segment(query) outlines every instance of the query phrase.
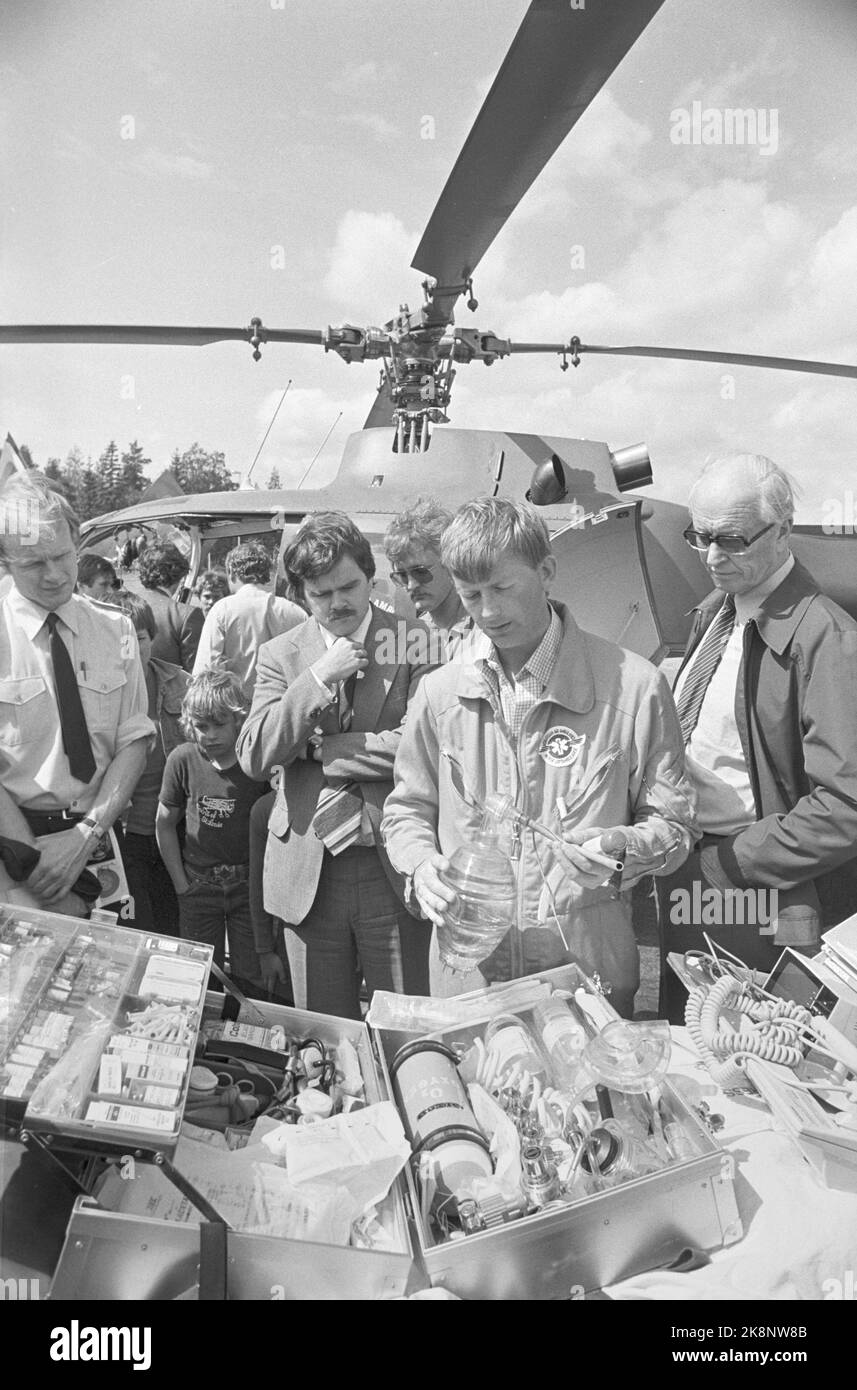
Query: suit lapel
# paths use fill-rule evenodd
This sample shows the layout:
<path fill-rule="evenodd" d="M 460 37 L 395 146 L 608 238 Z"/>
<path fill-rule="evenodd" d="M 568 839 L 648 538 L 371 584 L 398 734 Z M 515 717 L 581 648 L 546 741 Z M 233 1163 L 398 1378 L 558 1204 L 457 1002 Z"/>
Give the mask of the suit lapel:
<path fill-rule="evenodd" d="M 319 625 L 316 619 L 310 616 L 303 624 L 292 630 L 289 634 L 295 647 L 301 655 L 301 665 L 302 669 L 311 665 L 324 654 L 326 649 Z"/>
<path fill-rule="evenodd" d="M 292 640 L 296 656 L 296 674 L 306 670 L 322 657 L 327 649 L 317 620 L 311 616 L 299 627 L 291 631 L 288 635 Z M 318 726 L 326 733 L 339 732 L 339 713 L 338 700 L 326 707 L 319 717 Z M 324 698 L 319 686 L 319 705 L 323 704 Z"/>
<path fill-rule="evenodd" d="M 389 620 L 388 615 L 372 605 L 373 616 L 366 636 L 365 645 L 369 661 L 363 677 L 357 681 L 354 700 L 354 731 L 371 731 L 375 729 L 398 667 L 388 663 L 379 664 L 377 658 L 379 634 Z M 394 631 L 396 622 L 394 617 L 393 621 Z"/>

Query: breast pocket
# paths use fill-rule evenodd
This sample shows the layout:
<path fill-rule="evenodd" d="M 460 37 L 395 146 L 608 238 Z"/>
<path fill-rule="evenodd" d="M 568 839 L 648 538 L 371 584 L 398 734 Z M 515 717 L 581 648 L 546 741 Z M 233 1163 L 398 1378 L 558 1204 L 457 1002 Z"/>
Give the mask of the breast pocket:
<path fill-rule="evenodd" d="M 565 796 L 566 815 L 562 817 L 563 823 L 576 822 L 580 820 L 584 811 L 589 812 L 599 803 L 613 785 L 620 771 L 621 761 L 625 756 L 620 746 L 613 746 L 597 757 L 593 761 L 583 772 L 580 781 L 572 786 Z"/>
<path fill-rule="evenodd" d="M 114 732 L 118 726 L 122 695 L 127 680 L 123 668 L 111 668 L 105 671 L 85 677 L 79 673 L 78 678 L 79 690 L 89 732 L 108 733 Z"/>
<path fill-rule="evenodd" d="M 39 676 L 0 680 L 0 745 L 9 747 L 28 743 L 43 732 L 50 718 L 49 708 L 50 700 L 45 680 Z"/>

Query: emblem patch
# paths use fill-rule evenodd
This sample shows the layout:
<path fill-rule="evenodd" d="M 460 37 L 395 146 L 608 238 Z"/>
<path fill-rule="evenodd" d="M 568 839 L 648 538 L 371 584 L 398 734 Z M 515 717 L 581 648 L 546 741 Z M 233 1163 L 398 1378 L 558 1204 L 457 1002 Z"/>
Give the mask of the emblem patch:
<path fill-rule="evenodd" d="M 547 764 L 557 767 L 568 766 L 576 761 L 585 742 L 585 735 L 577 734 L 570 729 L 562 726 L 555 726 L 545 732 L 539 748 L 539 754 Z"/>

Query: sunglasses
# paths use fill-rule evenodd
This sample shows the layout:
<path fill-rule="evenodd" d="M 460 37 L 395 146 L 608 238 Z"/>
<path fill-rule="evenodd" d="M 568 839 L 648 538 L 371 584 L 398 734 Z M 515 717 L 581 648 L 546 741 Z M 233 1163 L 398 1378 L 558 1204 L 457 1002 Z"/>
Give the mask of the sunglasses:
<path fill-rule="evenodd" d="M 401 569 L 391 570 L 390 577 L 393 583 L 403 588 L 407 586 L 409 579 L 414 580 L 418 585 L 432 582 L 434 569 L 439 566 L 435 564 L 430 566 L 415 566 L 408 569 Z"/>
<path fill-rule="evenodd" d="M 756 541 L 773 527 L 776 523 L 770 523 L 749 538 L 733 534 L 716 534 L 704 531 L 700 531 L 690 527 L 684 530 L 682 534 L 689 545 L 694 549 L 700 551 L 706 551 L 713 544 L 726 553 L 737 554 L 747 551 Z"/>

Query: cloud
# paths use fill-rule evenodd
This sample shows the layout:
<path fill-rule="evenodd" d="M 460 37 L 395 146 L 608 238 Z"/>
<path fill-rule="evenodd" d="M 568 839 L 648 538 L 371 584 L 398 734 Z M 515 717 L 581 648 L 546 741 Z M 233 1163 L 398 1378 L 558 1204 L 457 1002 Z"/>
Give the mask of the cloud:
<path fill-rule="evenodd" d="M 626 114 L 612 95 L 603 88 L 548 165 L 541 173 L 513 215 L 522 220 L 557 215 L 568 210 L 579 193 L 579 180 L 623 181 L 632 175 L 642 149 L 651 142 L 652 136 L 649 128 Z"/>
<path fill-rule="evenodd" d="M 689 346 L 734 348 L 736 334 L 745 342 L 749 333 L 757 340 L 759 317 L 770 313 L 772 295 L 778 295 L 793 268 L 807 230 L 797 211 L 787 205 L 768 201 L 763 184 L 727 180 L 698 190 L 650 221 L 645 232 L 638 232 L 632 251 L 609 279 L 570 286 L 557 294 L 547 290 L 502 303 L 503 285 L 499 285 L 497 318 L 506 334 L 517 339 L 542 339 L 577 332 L 584 340 L 603 341 L 610 334 L 637 341 L 656 336 L 662 324 L 669 324 L 673 342 L 677 331 L 693 333 Z"/>
<path fill-rule="evenodd" d="M 400 137 L 400 132 L 397 126 L 378 113 L 355 112 L 339 116 L 338 120 L 340 124 L 353 126 L 366 131 L 382 143 L 390 143 Z"/>
<path fill-rule="evenodd" d="M 817 148 L 814 157 L 814 165 L 835 179 L 841 176 L 853 176 L 857 170 L 857 149 L 852 139 L 834 139 Z"/>
<path fill-rule="evenodd" d="M 137 165 L 143 172 L 155 176 L 177 177 L 196 182 L 205 181 L 212 177 L 213 169 L 210 163 L 193 158 L 189 155 L 179 155 L 166 152 L 154 146 L 149 146 L 138 158 Z"/>
<path fill-rule="evenodd" d="M 408 296 L 412 309 L 421 302 L 421 293 L 409 264 L 419 237 L 406 229 L 400 220 L 391 213 L 371 213 L 350 209 L 341 220 L 330 256 L 329 270 L 322 283 L 325 294 L 351 318 L 362 315 L 374 324 L 389 321 L 404 296 Z"/>
<path fill-rule="evenodd" d="M 143 73 L 149 85 L 154 88 L 159 88 L 169 83 L 172 77 L 172 73 L 169 67 L 160 54 L 153 49 L 147 49 L 136 53 L 134 57 L 135 66 Z"/>
<path fill-rule="evenodd" d="M 392 83 L 398 74 L 398 66 L 392 61 L 379 62 L 375 60 L 369 60 L 345 69 L 326 84 L 329 91 L 342 95 L 354 96 L 364 94 L 367 89 L 375 87 L 380 84 Z"/>
<path fill-rule="evenodd" d="M 86 162 L 96 161 L 103 166 L 106 162 L 91 142 L 83 138 L 75 131 L 66 127 L 61 127 L 55 133 L 55 149 L 59 158 L 73 162 Z"/>
<path fill-rule="evenodd" d="M 706 106 L 719 107 L 736 104 L 758 106 L 766 103 L 768 96 L 796 76 L 798 69 L 795 59 L 775 57 L 777 46 L 773 39 L 768 39 L 758 54 L 743 65 L 733 61 L 725 70 L 709 78 L 694 77 L 681 88 L 670 104 L 674 107 L 678 106 L 689 107 L 693 100 L 701 100 Z"/>
<path fill-rule="evenodd" d="M 849 339 L 853 337 L 857 320 L 857 282 L 853 271 L 857 261 L 857 206 L 844 211 L 837 223 L 819 238 L 805 267 L 796 268 L 795 282 L 801 309 L 800 327 L 804 332 L 809 326 L 814 334 L 823 333 L 826 341 L 833 341 L 841 335 Z"/>

